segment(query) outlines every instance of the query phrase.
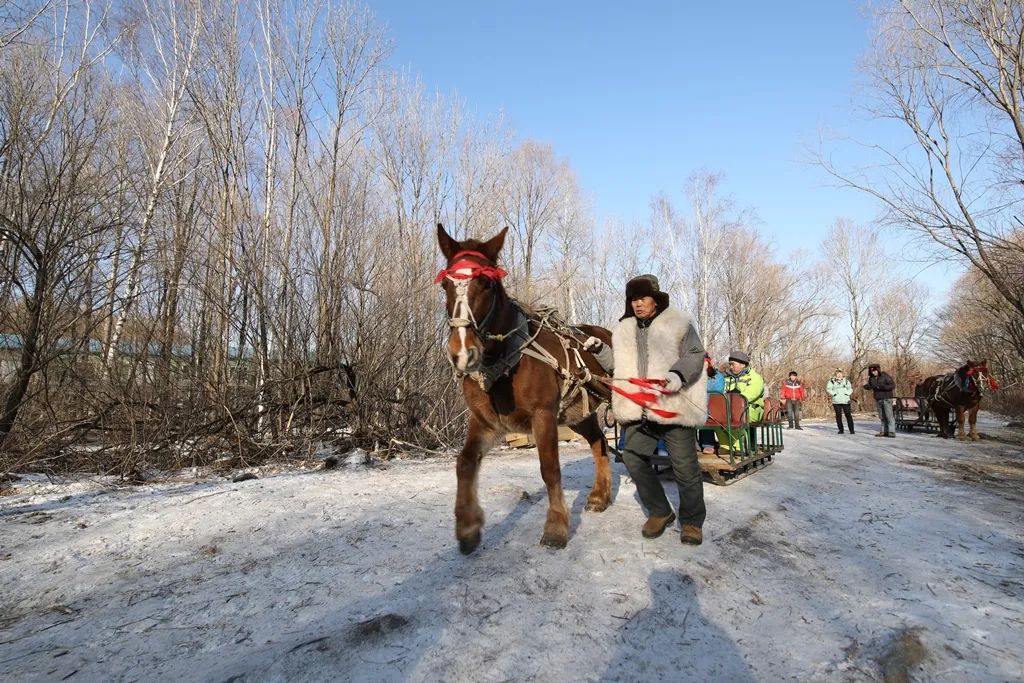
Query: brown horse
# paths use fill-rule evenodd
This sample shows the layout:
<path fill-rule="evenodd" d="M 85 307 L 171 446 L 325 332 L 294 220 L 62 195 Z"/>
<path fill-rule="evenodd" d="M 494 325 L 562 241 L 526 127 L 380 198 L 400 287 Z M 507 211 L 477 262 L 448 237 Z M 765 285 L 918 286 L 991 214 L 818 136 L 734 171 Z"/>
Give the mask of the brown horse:
<path fill-rule="evenodd" d="M 976 425 L 977 415 L 985 389 L 995 389 L 997 385 L 989 373 L 986 360 L 976 362 L 970 360 L 953 373 L 928 377 L 915 387 L 915 397 L 927 399 L 927 410 L 934 414 L 939 424 L 937 437 L 947 438 L 953 435 L 953 427 L 957 428 L 957 439 L 965 439 L 965 413 L 970 424 L 969 437 L 973 440 L 978 440 Z M 950 409 L 956 410 L 956 424 L 950 424 Z"/>
<path fill-rule="evenodd" d="M 456 241 L 438 223 L 437 240 L 448 266 L 437 276 L 445 291 L 450 330 L 446 351 L 455 373 L 462 376 L 463 396 L 470 413 L 465 443 L 457 459 L 457 490 L 455 506 L 455 532 L 461 552 L 469 554 L 479 546 L 484 519 L 476 488 L 482 456 L 508 431 L 531 429 L 538 449 L 542 477 L 548 492 L 548 512 L 540 544 L 561 549 L 568 543 L 569 513 L 563 497 L 558 447 L 558 424 L 565 423 L 586 439 L 592 448 L 596 479 L 587 499 L 586 510 L 601 512 L 607 508 L 611 499 L 611 479 L 606 440 L 593 411 L 598 404 L 586 390 L 566 391 L 578 378 L 605 374 L 592 355 L 582 350 L 582 342 L 591 335 L 611 344 L 610 333 L 602 327 L 578 326 L 570 336 L 558 334 L 529 316 L 520 305 L 508 296 L 500 280 L 505 274 L 496 264 L 508 228 L 486 242 L 474 240 Z M 600 383 L 591 381 L 592 392 Z"/>

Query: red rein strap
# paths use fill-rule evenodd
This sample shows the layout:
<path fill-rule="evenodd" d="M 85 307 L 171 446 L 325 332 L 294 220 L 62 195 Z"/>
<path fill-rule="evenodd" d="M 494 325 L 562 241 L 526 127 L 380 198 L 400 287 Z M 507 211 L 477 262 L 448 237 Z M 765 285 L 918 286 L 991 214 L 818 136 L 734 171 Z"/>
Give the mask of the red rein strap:
<path fill-rule="evenodd" d="M 435 284 L 439 283 L 447 277 L 461 280 L 482 277 L 493 280 L 500 280 L 507 275 L 506 271 L 494 265 L 486 265 L 460 257 L 473 256 L 485 260 L 490 260 L 485 256 L 477 251 L 465 250 L 457 253 L 452 257 L 453 263 L 439 272 L 435 279 Z M 468 269 L 468 273 L 458 272 Z"/>
<path fill-rule="evenodd" d="M 659 379 L 637 378 L 629 378 L 625 380 L 630 384 L 648 389 L 649 391 L 630 392 L 620 388 L 609 382 L 610 388 L 615 392 L 636 403 L 652 413 L 666 419 L 677 417 L 680 413 L 654 408 L 651 404 L 656 403 L 662 394 L 668 393 L 663 390 L 666 380 Z"/>

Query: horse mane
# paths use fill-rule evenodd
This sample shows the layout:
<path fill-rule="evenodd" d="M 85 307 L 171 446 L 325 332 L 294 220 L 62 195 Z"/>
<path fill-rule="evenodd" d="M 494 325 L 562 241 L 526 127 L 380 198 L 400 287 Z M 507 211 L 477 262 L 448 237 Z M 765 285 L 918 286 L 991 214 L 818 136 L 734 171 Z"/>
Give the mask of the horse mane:
<path fill-rule="evenodd" d="M 469 251 L 479 251 L 481 246 L 485 245 L 485 242 L 474 238 L 468 238 L 459 242 L 460 246 L 460 250 Z"/>

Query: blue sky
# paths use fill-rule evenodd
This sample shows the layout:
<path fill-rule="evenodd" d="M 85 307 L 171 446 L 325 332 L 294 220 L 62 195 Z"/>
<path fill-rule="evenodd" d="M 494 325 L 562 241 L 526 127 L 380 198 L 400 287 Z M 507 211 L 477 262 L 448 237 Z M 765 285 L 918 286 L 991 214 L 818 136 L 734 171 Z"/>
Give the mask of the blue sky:
<path fill-rule="evenodd" d="M 705 3 L 683 1 L 595 2 L 405 2 L 398 0 L 372 0 L 369 4 L 396 44 L 392 64 L 420 75 L 427 87 L 446 93 L 457 92 L 470 111 L 483 118 L 501 111 L 519 135 L 552 144 L 558 155 L 568 158 L 593 202 L 596 218 L 647 219 L 649 198 L 664 190 L 682 204 L 681 188 L 687 176 L 698 168 L 725 173 L 725 189 L 740 205 L 756 208 L 763 230 L 783 254 L 796 248 L 815 249 L 832 221 L 841 215 L 867 225 L 879 212 L 876 203 L 855 191 L 832 187 L 826 173 L 805 161 L 822 128 L 866 140 L 879 130 L 856 105 L 859 83 L 858 61 L 868 46 L 870 25 L 859 0 Z M 952 277 L 940 267 L 932 267 L 920 275 L 938 299 Z M 906 253 L 902 236 L 890 234 L 891 250 Z M 907 266 L 908 275 L 924 264 Z"/>

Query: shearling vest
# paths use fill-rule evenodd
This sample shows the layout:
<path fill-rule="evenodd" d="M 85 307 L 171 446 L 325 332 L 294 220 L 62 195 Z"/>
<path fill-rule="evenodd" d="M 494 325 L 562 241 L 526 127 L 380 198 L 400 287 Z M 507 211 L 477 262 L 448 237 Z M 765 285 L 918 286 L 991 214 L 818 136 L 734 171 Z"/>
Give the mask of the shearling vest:
<path fill-rule="evenodd" d="M 692 322 L 688 315 L 673 308 L 669 308 L 658 314 L 644 332 L 639 333 L 636 319 L 630 316 L 619 322 L 613 329 L 614 376 L 618 380 L 638 377 L 663 378 L 686 350 L 681 347 Z M 662 395 L 654 407 L 677 413 L 675 417 L 666 418 L 648 412 L 646 418 L 653 422 L 696 427 L 704 425 L 707 412 L 706 373 L 702 372 L 697 381 L 675 394 Z M 617 421 L 623 423 L 641 421 L 645 412 L 640 405 L 614 392 L 612 398 L 612 409 Z M 620 381 L 618 385 L 632 392 L 640 389 Z M 641 375 L 640 358 L 646 358 L 646 369 Z"/>

